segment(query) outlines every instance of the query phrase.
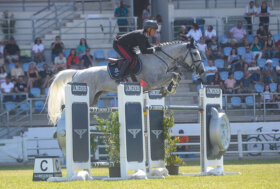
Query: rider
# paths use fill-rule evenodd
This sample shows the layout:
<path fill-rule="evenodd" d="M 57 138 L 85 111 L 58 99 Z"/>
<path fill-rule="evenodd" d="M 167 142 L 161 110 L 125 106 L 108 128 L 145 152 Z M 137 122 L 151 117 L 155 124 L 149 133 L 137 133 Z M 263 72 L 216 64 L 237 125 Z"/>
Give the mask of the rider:
<path fill-rule="evenodd" d="M 160 50 L 160 47 L 152 47 L 149 42 L 148 39 L 149 36 L 153 37 L 155 35 L 156 31 L 158 28 L 156 21 L 151 20 L 147 20 L 144 24 L 144 29 L 140 30 L 136 30 L 116 37 L 113 43 L 113 47 L 119 55 L 125 59 L 126 59 L 122 64 L 119 74 L 117 82 L 119 82 L 123 80 L 124 74 L 126 70 L 126 69 L 132 62 L 135 55 L 134 48 L 138 46 L 142 54 L 151 54 L 155 52 L 156 51 Z"/>

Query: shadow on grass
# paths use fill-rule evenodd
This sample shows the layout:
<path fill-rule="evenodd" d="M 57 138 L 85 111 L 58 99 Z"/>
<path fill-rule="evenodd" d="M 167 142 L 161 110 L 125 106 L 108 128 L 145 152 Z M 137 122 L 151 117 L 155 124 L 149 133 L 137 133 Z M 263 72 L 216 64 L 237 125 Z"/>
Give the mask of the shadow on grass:
<path fill-rule="evenodd" d="M 33 170 L 34 166 L 35 165 L 5 165 L 1 164 L 0 166 L 0 170 Z"/>
<path fill-rule="evenodd" d="M 260 160 L 225 160 L 224 163 L 226 165 L 242 165 L 259 164 L 280 164 L 280 159 L 270 159 L 264 160 L 258 159 Z M 32 165 L 5 165 L 1 164 L 0 167 L 0 171 L 3 170 L 33 170 L 34 166 Z M 200 161 L 185 161 L 179 166 L 200 166 Z M 97 167 L 93 167 L 91 168 L 95 168 Z"/>

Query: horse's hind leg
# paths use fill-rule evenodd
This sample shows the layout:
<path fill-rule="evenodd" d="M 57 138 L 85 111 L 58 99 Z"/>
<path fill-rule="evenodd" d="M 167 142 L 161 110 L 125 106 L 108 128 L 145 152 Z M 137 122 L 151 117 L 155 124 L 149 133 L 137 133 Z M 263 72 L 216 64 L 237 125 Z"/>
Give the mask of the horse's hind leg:
<path fill-rule="evenodd" d="M 100 91 L 96 93 L 94 97 L 92 103 L 91 101 L 91 106 L 93 106 L 97 104 L 100 97 L 103 92 L 104 91 Z"/>

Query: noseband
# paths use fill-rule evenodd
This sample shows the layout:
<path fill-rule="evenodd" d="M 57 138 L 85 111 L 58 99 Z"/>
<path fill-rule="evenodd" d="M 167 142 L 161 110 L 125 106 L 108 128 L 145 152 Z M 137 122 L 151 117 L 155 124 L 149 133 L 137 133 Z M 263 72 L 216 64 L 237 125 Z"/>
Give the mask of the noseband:
<path fill-rule="evenodd" d="M 190 67 L 192 70 L 196 70 L 196 67 L 198 67 L 198 62 L 201 62 L 202 61 L 201 58 L 196 60 L 194 60 L 193 53 L 191 53 L 192 48 L 193 49 L 197 49 L 194 45 L 188 44 L 187 47 L 188 51 L 184 57 L 182 62 L 181 65 L 186 68 L 186 67 Z M 189 53 L 190 53 L 192 60 L 193 64 L 191 66 L 187 65 L 184 64 L 185 60 Z"/>

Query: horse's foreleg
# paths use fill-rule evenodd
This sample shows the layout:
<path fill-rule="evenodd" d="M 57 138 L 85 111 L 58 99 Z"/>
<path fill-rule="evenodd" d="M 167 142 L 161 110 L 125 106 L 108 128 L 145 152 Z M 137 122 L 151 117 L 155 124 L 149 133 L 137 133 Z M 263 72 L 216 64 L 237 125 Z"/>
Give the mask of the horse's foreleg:
<path fill-rule="evenodd" d="M 181 79 L 180 74 L 179 74 L 175 72 L 173 72 L 165 74 L 162 78 L 162 84 L 164 84 L 169 83 L 168 87 L 163 87 L 161 88 L 161 92 L 163 96 L 166 96 L 170 94 L 175 94 L 176 90 L 177 85 L 178 87 L 179 82 Z"/>
<path fill-rule="evenodd" d="M 167 88 L 167 89 L 170 94 L 174 94 L 176 93 L 176 89 L 179 84 L 179 83 L 181 79 L 180 74 L 176 73 L 174 73 L 174 77 L 173 77 L 171 82 L 169 84 Z"/>

